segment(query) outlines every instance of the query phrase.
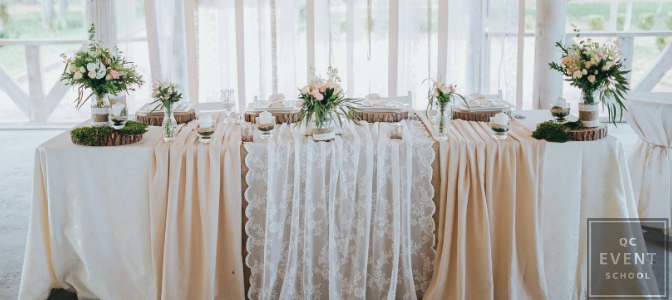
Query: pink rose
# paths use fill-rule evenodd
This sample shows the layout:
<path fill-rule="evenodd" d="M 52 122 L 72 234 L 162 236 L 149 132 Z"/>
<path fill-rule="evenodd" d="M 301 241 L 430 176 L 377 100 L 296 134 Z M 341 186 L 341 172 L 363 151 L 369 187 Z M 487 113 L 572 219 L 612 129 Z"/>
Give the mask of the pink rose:
<path fill-rule="evenodd" d="M 119 79 L 120 75 L 121 75 L 120 72 L 119 72 L 115 70 L 111 70 L 109 74 L 113 79 Z"/>
<path fill-rule="evenodd" d="M 324 99 L 324 96 L 317 90 L 315 90 L 311 92 L 310 95 L 314 97 L 316 100 L 320 101 Z"/>

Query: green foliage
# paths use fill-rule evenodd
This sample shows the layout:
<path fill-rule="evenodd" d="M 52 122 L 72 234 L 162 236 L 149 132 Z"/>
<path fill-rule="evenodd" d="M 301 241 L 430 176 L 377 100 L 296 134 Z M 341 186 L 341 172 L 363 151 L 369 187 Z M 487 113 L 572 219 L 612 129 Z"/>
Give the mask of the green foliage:
<path fill-rule="evenodd" d="M 604 29 L 605 21 L 604 17 L 601 15 L 590 15 L 588 16 L 588 20 L 589 28 L 592 30 L 602 30 Z"/>
<path fill-rule="evenodd" d="M 95 144 L 100 139 L 114 132 L 116 132 L 121 135 L 131 135 L 144 134 L 147 130 L 148 125 L 141 123 L 132 121 L 128 121 L 123 128 L 116 130 L 114 128 L 107 126 L 91 126 L 75 128 L 71 130 L 70 134 L 72 139 L 75 144 L 91 146 Z"/>
<path fill-rule="evenodd" d="M 562 143 L 566 142 L 570 140 L 570 136 L 567 132 L 567 127 L 561 124 L 558 124 L 552 121 L 548 121 L 539 124 L 536 130 L 532 132 L 532 137 L 536 139 L 543 139 L 549 142 L 553 142 Z"/>
<path fill-rule="evenodd" d="M 170 111 L 172 108 L 172 104 L 177 102 L 182 99 L 182 94 L 178 90 L 177 85 L 173 83 L 163 82 L 158 82 L 154 84 L 153 91 L 152 95 L 155 100 L 150 104 L 158 104 L 152 111 L 156 110 L 162 105 Z"/>
<path fill-rule="evenodd" d="M 655 17 L 654 15 L 649 13 L 644 13 L 646 14 L 640 14 L 639 17 L 638 27 L 642 30 L 648 30 L 652 29 L 655 23 Z"/>
<path fill-rule="evenodd" d="M 102 98 L 103 95 L 108 94 L 116 95 L 122 92 L 134 91 L 144 83 L 142 76 L 136 72 L 136 66 L 124 59 L 120 52 L 116 47 L 112 50 L 108 48 L 104 48 L 100 42 L 94 41 L 95 27 L 92 23 L 89 33 L 89 46 L 88 50 L 81 50 L 76 52 L 72 57 L 62 54 L 65 64 L 63 72 L 60 79 L 67 85 L 76 86 L 78 94 L 76 101 L 76 107 L 79 108 L 90 98 L 94 95 L 96 99 Z M 87 89 L 92 92 L 85 98 L 84 94 Z"/>
<path fill-rule="evenodd" d="M 567 122 L 563 124 L 562 125 L 567 128 L 571 130 L 575 130 L 583 128 L 583 126 L 582 122 L 577 120 L 578 121 Z"/>

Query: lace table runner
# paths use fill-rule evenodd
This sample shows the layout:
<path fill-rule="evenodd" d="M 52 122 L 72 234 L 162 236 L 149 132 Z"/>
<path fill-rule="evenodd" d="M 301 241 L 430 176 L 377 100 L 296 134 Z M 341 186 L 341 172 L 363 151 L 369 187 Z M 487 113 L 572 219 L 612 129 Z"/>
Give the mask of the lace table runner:
<path fill-rule="evenodd" d="M 404 140 L 389 140 L 390 124 L 345 125 L 340 136 L 334 141 L 316 143 L 299 132 L 299 128 L 285 124 L 276 129 L 274 137 L 266 142 L 255 136 L 255 142 L 245 144 L 247 155 L 244 162 L 249 170 L 245 178 L 248 188 L 245 192 L 247 222 L 245 228 L 248 238 L 246 263 L 251 272 L 248 296 L 252 299 L 343 298 L 391 299 L 396 298 L 412 299 L 421 298 L 431 279 L 434 259 L 434 222 L 432 217 L 435 210 L 431 163 L 436 159 L 432 141 L 419 121 L 404 121 Z"/>

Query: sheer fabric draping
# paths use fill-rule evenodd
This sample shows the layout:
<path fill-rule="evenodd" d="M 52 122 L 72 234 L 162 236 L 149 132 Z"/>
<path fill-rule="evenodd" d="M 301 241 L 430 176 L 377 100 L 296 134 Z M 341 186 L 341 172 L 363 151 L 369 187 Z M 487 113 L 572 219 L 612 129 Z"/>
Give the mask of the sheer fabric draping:
<path fill-rule="evenodd" d="M 219 125 L 209 144 L 199 143 L 194 121 L 181 128 L 172 143 L 156 143 L 151 169 L 150 180 L 151 184 L 150 199 L 155 208 L 151 212 L 153 264 L 157 285 L 161 287 L 161 299 L 244 299 L 242 248 L 241 188 L 240 127 L 236 125 Z"/>
<path fill-rule="evenodd" d="M 511 127 L 509 139 L 502 141 L 494 140 L 486 123 L 454 120 L 450 129 L 449 140 L 440 144 L 439 153 L 441 179 L 437 254 L 432 282 L 425 296 L 426 299 L 490 299 L 499 298 L 522 299 L 542 299 L 547 298 L 544 274 L 541 220 L 540 184 L 545 144 L 530 137 L 530 131 L 521 125 Z M 426 123 L 430 123 L 425 116 L 421 116 Z"/>
<path fill-rule="evenodd" d="M 246 143 L 245 147 L 248 152 L 245 163 L 249 169 L 246 180 L 249 186 L 244 196 L 248 203 L 246 231 L 248 235 L 246 263 L 251 270 L 249 297 L 253 299 L 297 298 L 399 298 L 412 299 L 421 298 L 431 278 L 434 255 L 434 223 L 432 217 L 435 209 L 431 179 L 434 156 L 433 142 L 417 121 L 404 123 L 403 141 L 388 139 L 389 124 L 378 123 L 361 126 L 345 125 L 340 136 L 330 143 L 315 143 L 301 133 L 298 127 L 282 124 L 274 137 L 266 143 L 262 142 Z"/>
<path fill-rule="evenodd" d="M 437 207 L 439 218 L 437 230 L 438 240 L 433 279 L 425 295 L 427 299 L 465 298 L 492 299 L 584 299 L 588 288 L 587 269 L 587 218 L 639 218 L 625 155 L 619 142 L 613 136 L 593 142 L 548 143 L 531 138 L 531 131 L 539 122 L 548 119 L 547 111 L 524 112 L 528 119 L 511 121 L 510 137 L 505 141 L 495 142 L 486 123 L 453 120 L 448 142 L 439 144 L 439 162 L 442 176 L 440 192 L 441 206 Z M 633 271 L 653 274 L 650 265 L 632 265 Z M 633 236 L 640 240 L 644 238 L 636 231 Z M 429 124 L 427 118 L 421 115 L 422 120 Z"/>
<path fill-rule="evenodd" d="M 638 134 L 639 138 L 629 159 L 629 163 L 635 198 L 637 199 L 640 217 L 659 218 L 672 218 L 672 117 L 672 102 L 636 100 L 631 100 L 628 105 L 629 123 L 634 131 Z"/>
<path fill-rule="evenodd" d="M 485 94 L 495 94 L 502 89 L 507 100 L 516 103 L 517 89 L 522 86 L 519 50 L 518 38 L 522 33 L 518 22 L 521 17 L 518 0 L 473 1 L 459 0 L 369 0 L 365 1 L 295 0 L 218 1 L 204 0 L 196 3 L 197 27 L 198 87 L 201 98 L 208 98 L 220 89 L 236 89 L 237 96 L 248 102 L 255 98 L 266 99 L 272 94 L 281 93 L 290 99 L 297 96 L 297 87 L 303 86 L 310 78 L 313 70 L 322 75 L 329 65 L 338 68 L 349 97 L 361 97 L 371 93 L 390 96 L 404 95 L 411 90 L 418 108 L 424 107 L 429 84 L 425 80 L 429 78 L 447 80 L 458 85 L 463 93 L 481 92 Z M 486 31 L 508 32 L 501 35 L 485 35 Z"/>

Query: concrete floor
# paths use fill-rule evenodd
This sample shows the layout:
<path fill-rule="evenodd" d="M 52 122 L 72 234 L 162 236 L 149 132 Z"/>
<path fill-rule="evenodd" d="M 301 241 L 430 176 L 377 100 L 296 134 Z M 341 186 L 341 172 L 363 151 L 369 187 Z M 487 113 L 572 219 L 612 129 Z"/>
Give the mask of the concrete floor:
<path fill-rule="evenodd" d="M 26 241 L 27 228 L 32 194 L 32 182 L 34 159 L 34 151 L 37 146 L 45 141 L 62 132 L 62 130 L 0 130 L 0 299 L 17 299 L 19 283 Z M 623 144 L 626 155 L 629 155 L 636 141 L 637 137 L 627 124 L 623 124 L 616 128 L 610 125 L 610 134 L 620 139 Z M 49 298 L 54 299 L 67 299 L 71 296 L 61 291 Z"/>

